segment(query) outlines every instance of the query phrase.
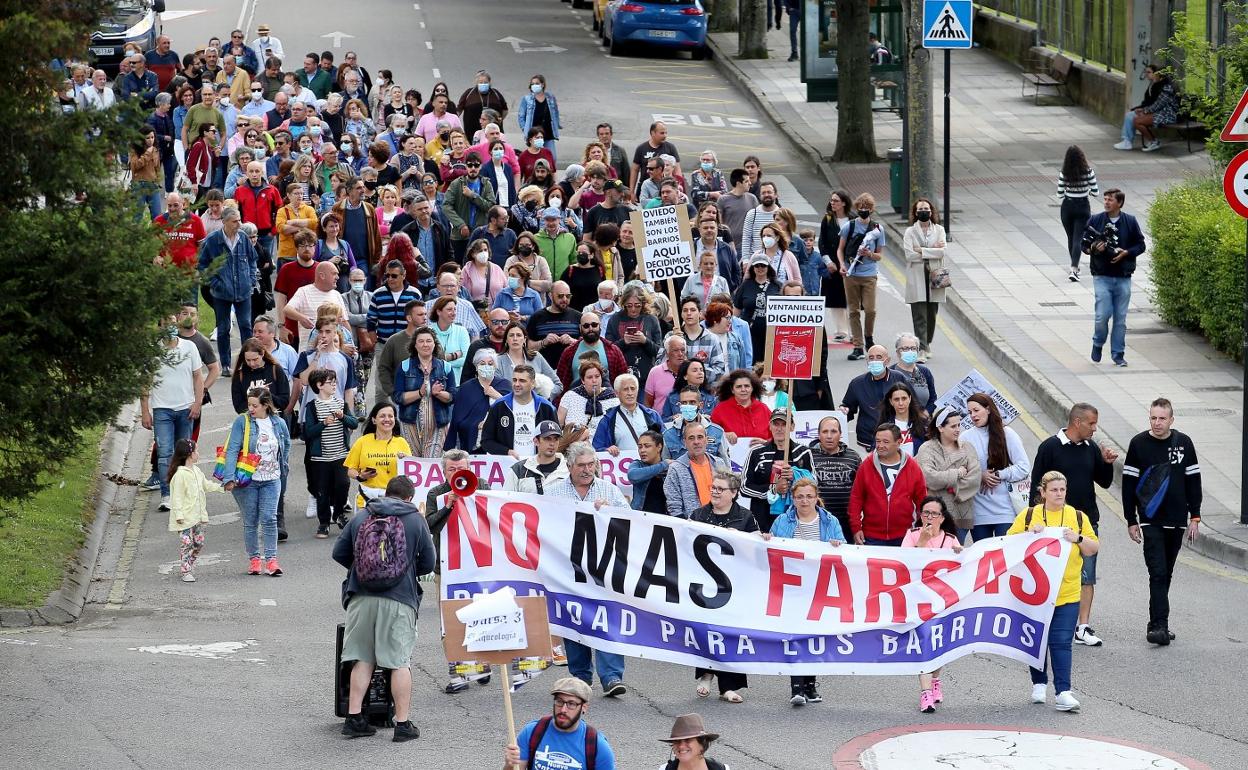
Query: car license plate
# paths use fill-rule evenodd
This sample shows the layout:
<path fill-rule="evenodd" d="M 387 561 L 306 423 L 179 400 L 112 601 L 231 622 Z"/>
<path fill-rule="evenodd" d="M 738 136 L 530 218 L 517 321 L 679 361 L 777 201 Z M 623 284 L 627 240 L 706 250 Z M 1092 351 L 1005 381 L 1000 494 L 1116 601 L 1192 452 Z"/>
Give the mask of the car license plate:
<path fill-rule="evenodd" d="M 650 30 L 649 35 L 655 38 L 676 38 L 676 31 L 672 30 Z"/>
<path fill-rule="evenodd" d="M 90 53 L 96 56 L 113 56 L 115 48 L 111 47 L 90 47 Z"/>

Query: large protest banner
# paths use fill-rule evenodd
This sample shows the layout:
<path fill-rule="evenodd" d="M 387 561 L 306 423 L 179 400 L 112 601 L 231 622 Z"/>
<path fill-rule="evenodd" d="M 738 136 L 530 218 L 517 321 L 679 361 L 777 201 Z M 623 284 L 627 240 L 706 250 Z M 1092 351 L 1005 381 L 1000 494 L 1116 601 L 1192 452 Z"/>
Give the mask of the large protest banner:
<path fill-rule="evenodd" d="M 956 555 L 949 551 L 845 545 L 762 537 L 654 514 L 514 493 L 480 492 L 459 502 L 443 533 L 441 575 L 443 598 L 461 598 L 510 586 L 521 595 L 545 594 L 553 633 L 611 652 L 746 673 L 785 674 L 915 674 L 975 652 L 992 652 L 1032 665 L 1042 665 L 1048 627 L 1071 545 L 1054 530 L 982 541 Z"/>
<path fill-rule="evenodd" d="M 399 459 L 398 473 L 409 477 L 416 488 L 417 500 L 422 501 L 430 490 L 440 485 L 446 480 L 442 468 L 440 459 L 408 456 Z M 600 461 L 602 478 L 621 489 L 626 498 L 631 498 L 632 486 L 627 477 L 628 466 L 639 457 L 636 452 L 622 451 L 615 457 L 605 452 L 596 453 Z M 472 472 L 496 490 L 501 488 L 505 479 L 505 472 L 517 462 L 515 458 L 504 455 L 471 455 L 468 459 Z"/>

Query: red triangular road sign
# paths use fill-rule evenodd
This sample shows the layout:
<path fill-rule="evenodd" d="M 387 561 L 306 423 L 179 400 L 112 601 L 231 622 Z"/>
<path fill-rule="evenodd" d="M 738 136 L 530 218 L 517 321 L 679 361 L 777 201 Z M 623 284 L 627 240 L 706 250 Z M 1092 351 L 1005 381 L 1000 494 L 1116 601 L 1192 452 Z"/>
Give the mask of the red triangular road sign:
<path fill-rule="evenodd" d="M 1220 134 L 1221 142 L 1248 142 L 1248 89 L 1245 90 Z"/>

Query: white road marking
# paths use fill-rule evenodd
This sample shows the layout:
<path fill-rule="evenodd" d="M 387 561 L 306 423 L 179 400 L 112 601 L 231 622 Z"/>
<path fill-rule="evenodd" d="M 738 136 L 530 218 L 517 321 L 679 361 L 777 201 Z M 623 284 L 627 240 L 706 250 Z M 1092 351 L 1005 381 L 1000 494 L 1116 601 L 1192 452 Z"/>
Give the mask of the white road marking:
<path fill-rule="evenodd" d="M 272 599 L 263 598 L 259 600 L 259 606 L 277 606 L 276 600 Z"/>
<path fill-rule="evenodd" d="M 439 68 L 433 68 L 432 71 L 433 77 L 436 79 L 441 79 L 441 74 Z"/>
<path fill-rule="evenodd" d="M 161 14 L 161 18 L 162 22 L 168 22 L 204 13 L 207 11 L 205 9 L 196 10 L 168 11 Z"/>
<path fill-rule="evenodd" d="M 229 524 L 240 520 L 240 512 L 235 511 L 208 516 L 208 522 L 210 526 Z"/>
<path fill-rule="evenodd" d="M 235 654 L 250 647 L 258 645 L 258 640 L 250 639 L 239 642 L 219 642 L 203 644 L 178 644 L 178 643 L 127 648 L 128 650 L 154 654 L 163 654 L 184 657 L 191 657 L 218 660 L 238 660 L 243 662 L 264 663 L 264 658 L 237 658 Z"/>
<path fill-rule="evenodd" d="M 431 41 L 425 41 L 425 46 L 426 44 L 427 49 L 431 50 L 433 49 L 433 45 Z"/>
<path fill-rule="evenodd" d="M 421 10 L 420 4 L 418 3 L 414 3 L 413 6 L 414 10 L 419 11 Z"/>
<path fill-rule="evenodd" d="M 423 21 L 419 21 L 419 25 L 421 29 L 425 29 L 427 24 Z"/>
<path fill-rule="evenodd" d="M 208 554 L 202 554 L 196 561 L 196 567 L 207 566 L 228 562 L 230 559 L 222 553 L 210 553 Z M 158 566 L 158 573 L 162 575 L 169 575 L 175 570 L 180 570 L 180 561 L 173 561 L 164 563 Z"/>
<path fill-rule="evenodd" d="M 804 199 L 793 184 L 783 175 L 766 174 L 765 180 L 775 184 L 781 206 L 791 209 L 797 218 L 812 217 L 818 218 L 822 215 Z"/>

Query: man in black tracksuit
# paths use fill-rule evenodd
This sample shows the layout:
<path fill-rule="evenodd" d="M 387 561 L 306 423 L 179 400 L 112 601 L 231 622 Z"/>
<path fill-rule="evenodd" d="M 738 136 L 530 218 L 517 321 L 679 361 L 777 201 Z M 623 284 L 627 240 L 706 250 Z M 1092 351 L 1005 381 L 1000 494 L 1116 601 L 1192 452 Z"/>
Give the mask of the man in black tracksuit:
<path fill-rule="evenodd" d="M 1099 446 L 1091 439 L 1096 430 L 1099 416 L 1096 408 L 1087 403 L 1077 403 L 1071 407 L 1067 426 L 1041 443 L 1032 465 L 1031 478 L 1038 481 L 1046 472 L 1054 470 L 1061 472 L 1067 479 L 1067 504 L 1086 515 L 1099 536 L 1099 517 L 1094 484 L 1108 489 L 1113 481 L 1113 464 L 1118 455 L 1112 448 Z M 1101 647 L 1102 641 L 1089 626 L 1090 615 L 1096 580 L 1096 555 L 1084 558 L 1081 578 L 1082 588 L 1078 623 L 1074 638 L 1074 643 Z M 1041 502 L 1037 484 L 1033 484 L 1030 505 L 1034 506 Z"/>
<path fill-rule="evenodd" d="M 1150 590 L 1149 617 L 1145 638 L 1152 644 L 1167 645 L 1175 638 L 1168 626 L 1169 605 L 1168 594 L 1176 561 L 1185 535 L 1190 542 L 1198 536 L 1203 491 L 1197 455 L 1191 437 L 1171 429 L 1174 408 L 1169 400 L 1159 397 L 1150 406 L 1150 429 L 1135 436 L 1130 442 L 1123 469 L 1123 506 L 1131 540 L 1142 543 Z"/>

